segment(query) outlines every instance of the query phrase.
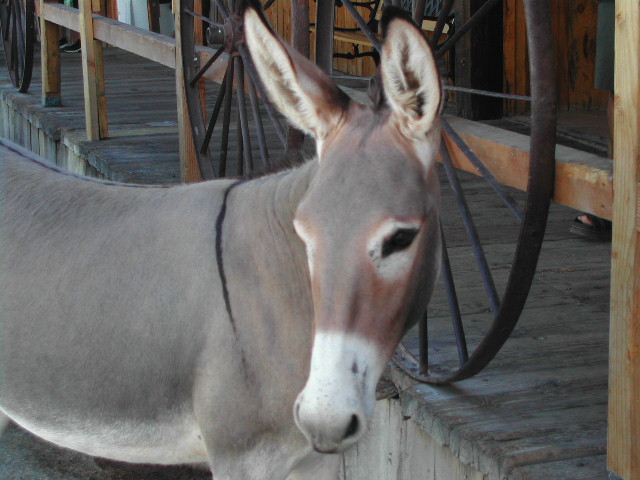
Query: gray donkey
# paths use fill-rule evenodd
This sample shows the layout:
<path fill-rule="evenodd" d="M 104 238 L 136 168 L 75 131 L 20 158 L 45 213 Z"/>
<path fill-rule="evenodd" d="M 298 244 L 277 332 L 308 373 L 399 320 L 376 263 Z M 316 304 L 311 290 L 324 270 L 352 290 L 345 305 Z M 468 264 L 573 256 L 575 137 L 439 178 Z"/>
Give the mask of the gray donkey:
<path fill-rule="evenodd" d="M 121 185 L 79 177 L 18 154 L 7 154 L 0 163 L 0 424 L 10 419 L 49 442 L 92 455 L 128 462 L 165 464 L 208 463 L 215 479 L 337 479 L 340 452 L 355 444 L 365 433 L 375 405 L 375 385 L 402 336 L 425 311 L 439 267 L 439 188 L 435 165 L 439 141 L 440 83 L 432 53 L 421 31 L 399 10 L 387 11 L 380 69 L 385 102 L 373 108 L 351 101 L 324 73 L 281 41 L 268 26 L 260 9 L 248 5 L 244 12 L 246 42 L 263 83 L 273 101 L 290 122 L 312 135 L 317 143 L 317 158 L 298 168 L 252 181 L 219 180 L 165 188 Z"/>

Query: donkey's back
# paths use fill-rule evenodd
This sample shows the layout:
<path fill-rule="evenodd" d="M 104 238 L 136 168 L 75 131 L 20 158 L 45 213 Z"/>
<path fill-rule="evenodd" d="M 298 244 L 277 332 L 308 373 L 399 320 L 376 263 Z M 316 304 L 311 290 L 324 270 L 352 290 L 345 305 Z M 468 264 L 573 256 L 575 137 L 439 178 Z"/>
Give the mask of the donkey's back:
<path fill-rule="evenodd" d="M 0 410 L 33 432 L 56 443 L 91 454 L 139 462 L 172 463 L 207 460 L 193 415 L 191 398 L 201 350 L 210 337 L 223 301 L 216 284 L 215 245 L 215 220 L 227 182 L 215 182 L 200 186 L 161 188 L 115 185 L 67 174 L 11 151 L 3 151 L 0 167 L 0 401 Z M 224 330 L 216 332 L 223 344 Z"/>

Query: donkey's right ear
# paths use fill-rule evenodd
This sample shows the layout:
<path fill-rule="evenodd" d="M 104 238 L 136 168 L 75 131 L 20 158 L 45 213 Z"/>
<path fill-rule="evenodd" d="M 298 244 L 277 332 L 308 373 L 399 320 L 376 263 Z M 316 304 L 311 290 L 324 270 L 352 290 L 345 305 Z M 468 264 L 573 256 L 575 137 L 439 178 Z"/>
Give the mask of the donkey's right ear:
<path fill-rule="evenodd" d="M 244 29 L 246 41 L 254 63 L 263 84 L 266 89 L 270 99 L 294 126 L 310 134 L 317 139 L 322 140 L 336 127 L 348 105 L 349 97 L 339 89 L 335 83 L 313 63 L 293 49 L 287 48 L 266 23 L 261 14 L 250 5 L 244 12 Z"/>

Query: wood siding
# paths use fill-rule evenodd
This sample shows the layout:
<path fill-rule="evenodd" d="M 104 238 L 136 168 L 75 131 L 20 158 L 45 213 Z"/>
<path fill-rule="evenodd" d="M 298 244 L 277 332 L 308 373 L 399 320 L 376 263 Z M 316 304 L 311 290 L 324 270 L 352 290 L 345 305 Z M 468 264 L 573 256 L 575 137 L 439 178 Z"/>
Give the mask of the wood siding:
<path fill-rule="evenodd" d="M 556 58 L 558 77 L 559 108 L 565 110 L 581 110 L 606 109 L 608 94 L 594 88 L 594 76 L 597 22 L 597 2 L 593 0 L 552 0 L 552 12 L 554 39 L 554 54 Z M 504 84 L 505 92 L 523 95 L 528 95 L 528 60 L 526 50 L 526 30 L 522 0 L 504 0 L 504 53 L 505 75 Z M 508 101 L 505 113 L 510 114 L 522 113 L 528 106 L 522 102 Z"/>
<path fill-rule="evenodd" d="M 554 54 L 556 58 L 558 75 L 559 107 L 564 110 L 582 110 L 605 109 L 607 104 L 607 92 L 594 89 L 594 75 L 597 21 L 597 0 L 552 0 L 552 14 L 555 43 Z M 504 92 L 528 96 L 529 79 L 525 20 L 522 0 L 504 0 Z M 267 15 L 276 29 L 284 38 L 289 39 L 291 34 L 291 3 L 278 1 L 268 10 Z M 334 59 L 334 68 L 339 71 L 360 76 L 370 76 L 375 72 L 375 65 L 371 57 L 350 60 L 344 59 Z M 355 23 L 345 8 L 336 8 L 336 25 L 349 28 L 355 27 Z M 525 112 L 529 105 L 520 101 L 507 101 L 505 105 L 505 115 Z M 333 46 L 336 52 L 353 52 L 353 44 L 336 41 Z M 310 0 L 310 22 L 314 23 L 316 2 Z M 369 13 L 360 7 L 361 14 L 367 19 Z M 312 59 L 314 54 L 312 33 Z"/>

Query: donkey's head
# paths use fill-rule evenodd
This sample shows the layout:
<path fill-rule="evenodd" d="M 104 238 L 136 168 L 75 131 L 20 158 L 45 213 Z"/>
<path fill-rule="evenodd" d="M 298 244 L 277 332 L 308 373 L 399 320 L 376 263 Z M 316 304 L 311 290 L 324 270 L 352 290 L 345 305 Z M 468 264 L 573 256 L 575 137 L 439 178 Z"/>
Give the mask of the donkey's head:
<path fill-rule="evenodd" d="M 306 246 L 314 306 L 314 338 L 309 377 L 295 404 L 294 412 L 296 423 L 317 451 L 329 453 L 340 451 L 357 442 L 364 432 L 375 403 L 375 388 L 381 374 L 402 336 L 425 311 L 437 273 L 439 262 L 439 190 L 435 167 L 439 141 L 438 117 L 441 99 L 441 88 L 433 55 L 426 40 L 410 19 L 398 10 L 388 10 L 384 22 L 386 37 L 381 55 L 380 70 L 383 102 L 372 108 L 352 101 L 316 66 L 280 41 L 256 10 L 249 8 L 245 13 L 245 34 L 254 62 L 271 99 L 293 124 L 316 138 L 319 167 L 295 215 L 294 227 Z"/>

